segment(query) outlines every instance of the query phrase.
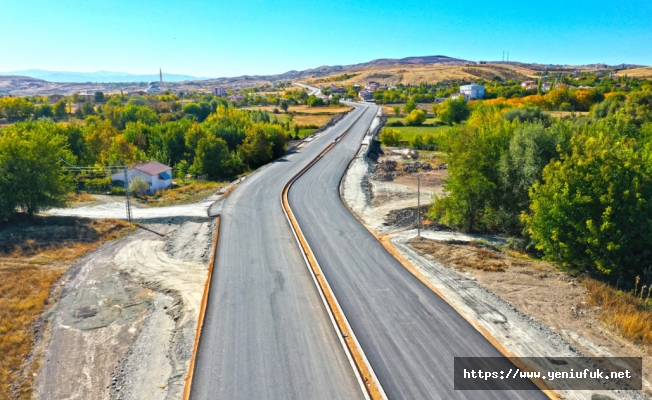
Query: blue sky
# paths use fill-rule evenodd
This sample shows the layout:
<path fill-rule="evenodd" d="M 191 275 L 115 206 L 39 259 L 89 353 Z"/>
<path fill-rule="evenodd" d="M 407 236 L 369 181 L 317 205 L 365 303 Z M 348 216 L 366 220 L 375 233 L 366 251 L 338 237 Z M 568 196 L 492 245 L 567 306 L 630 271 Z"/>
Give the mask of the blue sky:
<path fill-rule="evenodd" d="M 652 0 L 613 1 L 597 0 L 527 2 L 515 1 L 309 1 L 290 1 L 120 0 L 96 1 L 0 0 L 0 72 L 32 68 L 88 72 L 106 70 L 136 73 L 156 73 L 161 66 L 165 72 L 215 77 L 249 74 L 270 74 L 329 65 L 359 63 L 378 58 L 395 58 L 426 55 L 444 55 L 473 60 L 501 60 L 503 50 L 510 52 L 510 61 L 570 64 L 603 62 L 652 65 Z"/>

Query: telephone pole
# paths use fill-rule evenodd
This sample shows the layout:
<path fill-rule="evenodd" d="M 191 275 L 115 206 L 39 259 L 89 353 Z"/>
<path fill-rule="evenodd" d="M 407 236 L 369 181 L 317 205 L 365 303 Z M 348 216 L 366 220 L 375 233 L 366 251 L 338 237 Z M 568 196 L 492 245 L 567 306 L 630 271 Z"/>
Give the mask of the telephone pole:
<path fill-rule="evenodd" d="M 132 216 L 130 203 L 129 190 L 128 173 L 128 169 L 126 166 L 124 169 L 125 195 L 126 201 L 126 213 L 128 222 L 131 223 L 132 221 Z"/>

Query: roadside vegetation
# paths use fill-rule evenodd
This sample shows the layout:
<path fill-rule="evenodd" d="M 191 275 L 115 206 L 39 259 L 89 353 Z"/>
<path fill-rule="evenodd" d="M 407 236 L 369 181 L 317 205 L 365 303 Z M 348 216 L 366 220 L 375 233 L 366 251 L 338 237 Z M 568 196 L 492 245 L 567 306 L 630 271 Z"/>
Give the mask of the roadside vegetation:
<path fill-rule="evenodd" d="M 202 200 L 216 192 L 219 188 L 227 184 L 227 182 L 201 181 L 190 180 L 192 181 L 179 182 L 180 186 L 170 189 L 164 190 L 160 190 L 151 195 L 142 194 L 135 197 L 136 201 L 141 204 L 153 207 L 168 206 L 193 203 Z"/>
<path fill-rule="evenodd" d="M 95 248 L 104 242 L 116 238 L 133 229 L 127 222 L 113 220 L 94 220 L 64 217 L 37 217 L 30 219 L 22 219 L 0 226 L 0 322 L 0 370 L 0 398 L 31 399 L 33 375 L 38 369 L 37 357 L 32 357 L 35 335 L 43 331 L 46 322 L 38 319 L 44 309 L 51 305 L 48 300 L 60 277 L 75 260 L 86 252 Z"/>

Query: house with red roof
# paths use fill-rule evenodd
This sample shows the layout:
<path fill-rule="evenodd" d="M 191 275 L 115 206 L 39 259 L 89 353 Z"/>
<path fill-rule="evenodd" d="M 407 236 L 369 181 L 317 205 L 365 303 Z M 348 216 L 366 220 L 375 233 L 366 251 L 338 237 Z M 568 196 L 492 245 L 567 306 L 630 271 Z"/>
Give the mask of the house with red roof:
<path fill-rule="evenodd" d="M 124 177 L 124 172 L 117 173 L 112 175 L 112 181 L 117 183 L 120 186 L 125 187 L 137 176 L 142 177 L 150 186 L 150 192 L 169 188 L 172 184 L 172 168 L 164 164 L 154 161 L 147 162 L 135 165 L 127 171 L 127 183 L 125 186 Z"/>

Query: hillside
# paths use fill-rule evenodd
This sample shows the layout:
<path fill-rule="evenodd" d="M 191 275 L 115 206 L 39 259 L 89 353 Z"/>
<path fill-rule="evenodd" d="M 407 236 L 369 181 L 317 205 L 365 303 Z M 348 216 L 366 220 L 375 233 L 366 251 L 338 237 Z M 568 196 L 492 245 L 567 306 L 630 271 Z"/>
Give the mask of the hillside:
<path fill-rule="evenodd" d="M 619 72 L 619 74 L 625 74 L 629 77 L 647 78 L 651 78 L 652 76 L 652 66 L 647 66 L 649 67 L 643 67 L 630 69 Z"/>
<path fill-rule="evenodd" d="M 8 75 L 29 77 L 51 82 L 62 83 L 85 83 L 92 82 L 99 83 L 122 82 L 147 82 L 160 80 L 158 74 L 150 74 L 140 75 L 121 72 L 105 71 L 85 72 L 52 71 L 35 69 L 8 72 L 0 72 L 0 76 L 4 76 Z M 165 75 L 167 81 L 172 82 L 177 82 L 204 79 L 195 76 L 175 74 L 166 74 Z"/>
<path fill-rule="evenodd" d="M 457 64 L 433 64 L 429 65 L 419 64 L 409 65 L 374 65 L 355 71 L 350 71 L 357 76 L 342 81 L 338 80 L 337 84 L 363 84 L 369 81 L 376 81 L 382 84 L 392 85 L 399 84 L 418 84 L 424 82 L 434 83 L 445 80 L 456 79 L 462 79 L 471 81 L 481 79 L 490 80 L 497 76 L 502 80 L 522 80 L 535 76 L 535 71 L 518 66 L 502 64 L 471 65 Z M 335 73 L 330 75 L 303 79 L 302 82 L 322 86 L 329 84 L 332 78 L 342 74 Z"/>

